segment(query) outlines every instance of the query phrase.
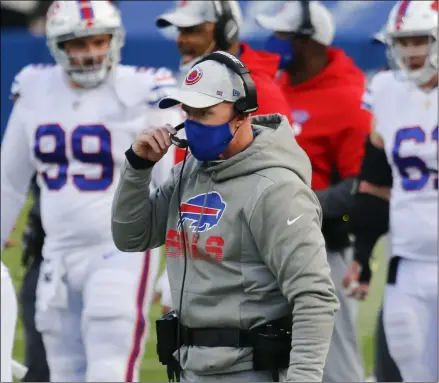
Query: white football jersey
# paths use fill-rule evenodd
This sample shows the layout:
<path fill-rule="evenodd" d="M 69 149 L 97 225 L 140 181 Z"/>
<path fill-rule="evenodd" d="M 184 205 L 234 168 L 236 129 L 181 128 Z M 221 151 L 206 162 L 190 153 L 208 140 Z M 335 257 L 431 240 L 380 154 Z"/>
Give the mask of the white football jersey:
<path fill-rule="evenodd" d="M 28 66 L 17 75 L 12 88 L 13 97 L 17 98 L 2 143 L 1 161 L 2 247 L 7 239 L 21 207 L 26 198 L 29 181 L 36 170 L 38 175 L 38 183 L 41 189 L 41 211 L 43 227 L 46 233 L 45 248 L 57 251 L 69 251 L 76 247 L 87 247 L 105 243 L 112 243 L 111 226 L 111 205 L 120 174 L 120 168 L 125 159 L 125 152 L 133 142 L 138 132 L 151 126 L 161 126 L 167 123 L 175 126 L 183 121 L 180 107 L 162 110 L 157 107 L 158 101 L 176 85 L 176 80 L 168 69 L 141 68 L 119 65 L 106 82 L 96 89 L 73 89 L 60 66 Z"/>
<path fill-rule="evenodd" d="M 427 93 L 422 91 L 413 83 L 404 79 L 398 72 L 386 71 L 377 74 L 372 80 L 364 96 L 363 106 L 371 110 L 375 116 L 377 133 L 383 138 L 388 162 L 392 169 L 393 183 L 390 204 L 390 226 L 392 255 L 418 260 L 437 260 L 438 252 L 438 138 L 438 93 L 437 88 Z"/>
<path fill-rule="evenodd" d="M 9 275 L 7 267 L 4 265 L 2 261 L 1 260 L 0 265 L 1 278 L 8 277 Z"/>

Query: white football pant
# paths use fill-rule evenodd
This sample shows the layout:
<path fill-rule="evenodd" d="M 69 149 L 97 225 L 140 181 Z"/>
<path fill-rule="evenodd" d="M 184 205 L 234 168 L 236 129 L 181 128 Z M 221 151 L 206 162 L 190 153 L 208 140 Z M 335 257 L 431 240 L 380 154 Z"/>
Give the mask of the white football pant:
<path fill-rule="evenodd" d="M 438 272 L 437 261 L 427 262 L 401 259 L 398 266 L 395 285 L 387 285 L 385 290 L 383 318 L 386 337 L 390 354 L 397 365 L 405 382 L 438 382 L 438 354 L 437 350 L 438 332 Z"/>
<path fill-rule="evenodd" d="M 2 263 L 1 268 L 1 345 L 1 382 L 12 382 L 12 355 L 17 315 L 17 299 L 12 281 L 7 270 Z"/>
<path fill-rule="evenodd" d="M 150 331 L 148 318 L 150 306 L 152 302 L 155 280 L 159 269 L 160 251 L 156 250 L 145 253 L 122 253 L 113 246 L 110 251 L 99 248 L 91 248 L 65 256 L 44 251 L 45 259 L 42 265 L 37 291 L 36 327 L 42 333 L 52 382 L 133 382 L 139 379 L 139 369 L 147 336 Z"/>

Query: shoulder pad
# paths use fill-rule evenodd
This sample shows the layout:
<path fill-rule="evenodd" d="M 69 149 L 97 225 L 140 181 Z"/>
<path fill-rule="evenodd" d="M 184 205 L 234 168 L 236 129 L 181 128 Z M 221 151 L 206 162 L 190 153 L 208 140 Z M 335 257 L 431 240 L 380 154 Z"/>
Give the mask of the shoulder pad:
<path fill-rule="evenodd" d="M 370 80 L 367 86 L 367 89 L 374 93 L 377 92 L 386 87 L 395 80 L 395 73 L 392 71 L 389 70 L 385 71 L 381 71 L 375 74 Z"/>
<path fill-rule="evenodd" d="M 14 78 L 13 82 L 11 86 L 10 95 L 10 100 L 15 101 L 20 97 L 28 92 L 30 87 L 35 89 L 36 82 L 44 79 L 44 77 L 41 77 L 42 73 L 47 73 L 47 71 L 55 67 L 53 64 L 32 64 L 23 68 Z"/>
<path fill-rule="evenodd" d="M 176 87 L 177 82 L 171 71 L 166 68 L 137 67 L 127 66 L 120 66 L 118 70 L 117 80 L 115 85 L 117 94 L 122 102 L 129 106 L 141 103 L 145 103 L 150 106 L 155 106 L 168 92 Z"/>
<path fill-rule="evenodd" d="M 171 71 L 163 67 L 156 70 L 152 73 L 152 82 L 150 90 L 147 96 L 147 103 L 152 106 L 156 105 L 162 98 L 168 95 L 171 91 L 177 87 L 177 82 L 174 76 Z"/>

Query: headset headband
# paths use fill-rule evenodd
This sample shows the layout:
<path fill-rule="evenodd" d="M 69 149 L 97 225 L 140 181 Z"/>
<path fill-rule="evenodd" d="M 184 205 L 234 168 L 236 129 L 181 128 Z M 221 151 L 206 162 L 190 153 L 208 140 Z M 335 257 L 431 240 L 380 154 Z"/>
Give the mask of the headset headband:
<path fill-rule="evenodd" d="M 310 5 L 310 1 L 308 0 L 301 0 L 300 3 L 302 7 L 302 22 L 298 31 L 296 32 L 300 35 L 304 37 L 311 37 L 315 32 L 315 28 L 312 23 L 311 18 Z"/>
<path fill-rule="evenodd" d="M 242 79 L 245 92 L 245 96 L 238 99 L 235 103 L 235 108 L 238 113 L 250 113 L 256 111 L 258 108 L 256 87 L 250 76 L 248 68 L 236 57 L 226 52 L 213 52 L 195 63 L 194 66 L 202 62 L 210 60 L 216 61 L 224 65 L 238 75 Z"/>
<path fill-rule="evenodd" d="M 239 26 L 234 16 L 230 2 L 231 1 L 226 0 L 221 1 L 212 1 L 217 19 L 215 26 L 214 35 L 215 41 L 219 50 L 227 51 L 230 47 L 238 41 L 239 31 Z"/>

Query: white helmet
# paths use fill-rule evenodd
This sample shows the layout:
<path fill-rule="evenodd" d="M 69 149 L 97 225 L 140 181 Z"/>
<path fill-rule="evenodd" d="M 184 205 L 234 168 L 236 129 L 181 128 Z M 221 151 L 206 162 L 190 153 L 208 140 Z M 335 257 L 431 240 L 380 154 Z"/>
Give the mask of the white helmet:
<path fill-rule="evenodd" d="M 52 55 L 57 63 L 63 67 L 72 80 L 85 88 L 92 88 L 97 86 L 106 79 L 110 71 L 120 60 L 121 49 L 124 44 L 125 33 L 119 12 L 111 2 L 107 1 L 77 0 L 79 1 L 54 1 L 47 13 L 46 33 L 48 46 Z M 62 43 L 77 38 L 100 34 L 111 34 L 113 39 L 102 63 L 95 63 L 92 67 L 81 65 L 72 65 L 72 58 L 78 58 L 81 63 L 83 59 L 103 55 L 99 54 L 68 55 L 63 48 Z"/>
<path fill-rule="evenodd" d="M 437 73 L 438 67 L 438 54 L 437 39 L 438 17 L 438 0 L 416 1 L 402 0 L 404 1 L 398 1 L 391 11 L 388 20 L 385 33 L 385 40 L 395 64 L 404 71 L 408 79 L 414 82 L 418 85 L 422 85 L 428 82 Z M 402 47 L 396 43 L 396 39 L 402 37 L 411 37 L 414 36 L 428 36 L 430 40 L 426 50 L 425 46 L 414 47 Z M 427 56 L 423 68 L 412 70 L 405 64 L 404 59 L 415 56 Z"/>

